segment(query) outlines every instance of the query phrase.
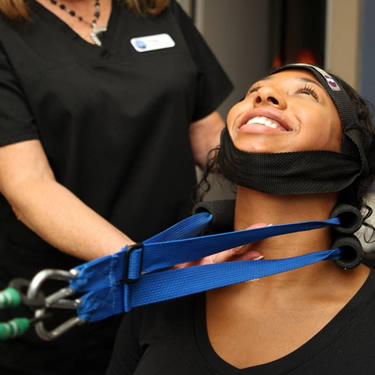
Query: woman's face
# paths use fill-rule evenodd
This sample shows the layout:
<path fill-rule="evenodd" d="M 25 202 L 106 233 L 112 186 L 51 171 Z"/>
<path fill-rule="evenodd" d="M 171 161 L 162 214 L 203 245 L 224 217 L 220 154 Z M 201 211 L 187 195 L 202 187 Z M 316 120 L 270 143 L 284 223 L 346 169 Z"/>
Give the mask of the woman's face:
<path fill-rule="evenodd" d="M 227 122 L 228 129 L 235 146 L 239 149 L 246 152 L 269 153 L 315 150 L 326 150 L 340 152 L 342 135 L 342 128 L 338 112 L 333 102 L 325 90 L 312 74 L 303 70 L 287 70 L 267 77 L 251 86 L 244 100 L 236 104 L 228 113 Z"/>

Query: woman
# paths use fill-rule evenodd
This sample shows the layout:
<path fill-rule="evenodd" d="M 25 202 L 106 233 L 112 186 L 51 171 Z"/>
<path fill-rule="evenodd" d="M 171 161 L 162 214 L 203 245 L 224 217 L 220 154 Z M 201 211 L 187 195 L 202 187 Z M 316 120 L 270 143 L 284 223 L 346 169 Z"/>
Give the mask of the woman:
<path fill-rule="evenodd" d="M 219 143 L 219 135 L 224 123 L 215 109 L 232 89 L 232 85 L 191 21 L 175 1 L 47 0 L 27 1 L 0 1 L 0 165 L 1 217 L 0 276 L 2 289 L 14 278 L 32 278 L 39 270 L 47 268 L 70 268 L 86 260 L 119 251 L 125 244 L 143 240 L 159 232 L 190 213 L 195 183 L 195 164 L 204 166 L 207 151 Z M 25 337 L 0 344 L 0 372 L 6 374 L 103 374 L 107 366 L 119 318 L 101 324 L 79 328 L 53 343 L 43 343 L 31 330 Z M 17 316 L 30 316 L 30 310 L 1 313 L 0 320 L 5 321 Z M 55 312 L 50 328 L 58 325 Z"/>
<path fill-rule="evenodd" d="M 349 270 L 341 268 L 332 261 L 324 261 L 300 269 L 175 300 L 153 305 L 133 311 L 125 318 L 118 337 L 108 375 L 133 374 L 255 374 L 373 374 L 375 362 L 373 348 L 375 344 L 375 275 L 365 264 Z M 291 222 L 328 219 L 337 202 L 346 202 L 358 208 L 364 207 L 364 195 L 373 181 L 375 168 L 375 133 L 367 106 L 354 90 L 341 80 L 314 66 L 302 64 L 294 64 L 282 68 L 251 86 L 245 98 L 229 111 L 226 128 L 223 132 L 218 158 L 221 172 L 238 186 L 234 222 L 236 230 L 241 230 L 257 223 L 282 224 Z M 269 238 L 243 247 L 244 251 L 257 251 L 267 259 L 286 258 L 332 248 L 332 235 L 329 228 Z"/>

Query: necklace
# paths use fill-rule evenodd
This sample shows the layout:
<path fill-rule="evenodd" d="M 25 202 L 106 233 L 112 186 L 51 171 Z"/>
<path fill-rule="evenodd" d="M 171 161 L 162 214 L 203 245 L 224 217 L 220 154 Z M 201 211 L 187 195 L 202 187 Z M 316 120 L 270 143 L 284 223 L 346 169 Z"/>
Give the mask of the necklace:
<path fill-rule="evenodd" d="M 100 15 L 100 0 L 95 0 L 95 11 L 93 20 L 91 23 L 83 19 L 83 17 L 76 14 L 76 12 L 72 10 L 65 5 L 60 3 L 56 0 L 49 0 L 52 4 L 57 6 L 68 13 L 73 17 L 75 17 L 81 22 L 83 22 L 87 24 L 92 27 L 92 31 L 89 34 L 89 35 L 91 39 L 97 46 L 101 46 L 102 44 L 101 40 L 99 38 L 100 34 L 101 34 L 107 31 L 107 27 L 98 27 L 97 24 L 97 20 L 99 19 Z"/>

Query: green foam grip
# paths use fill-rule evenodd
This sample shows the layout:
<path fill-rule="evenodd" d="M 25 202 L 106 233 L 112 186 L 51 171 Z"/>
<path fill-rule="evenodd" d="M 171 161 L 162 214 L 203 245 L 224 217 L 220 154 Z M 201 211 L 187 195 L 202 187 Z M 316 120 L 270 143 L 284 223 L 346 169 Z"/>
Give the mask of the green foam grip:
<path fill-rule="evenodd" d="M 21 336 L 27 331 L 30 326 L 29 320 L 26 318 L 16 318 L 8 322 L 2 323 L 0 323 L 0 341 L 3 341 L 8 339 L 9 338 L 13 338 Z"/>
<path fill-rule="evenodd" d="M 21 302 L 21 298 L 20 294 L 16 289 L 9 287 L 0 292 L 0 309 L 3 308 L 11 308 L 19 306 Z"/>

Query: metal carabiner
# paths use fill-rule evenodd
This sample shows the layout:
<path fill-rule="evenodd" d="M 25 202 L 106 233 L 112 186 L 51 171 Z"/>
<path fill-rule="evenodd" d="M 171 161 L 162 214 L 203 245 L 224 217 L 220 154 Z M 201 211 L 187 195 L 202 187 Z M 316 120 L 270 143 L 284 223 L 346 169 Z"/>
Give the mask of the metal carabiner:
<path fill-rule="evenodd" d="M 39 272 L 31 281 L 27 294 L 27 298 L 31 300 L 38 297 L 41 285 L 48 279 L 67 281 L 73 279 L 78 275 L 79 271 L 75 270 L 65 271 L 66 270 L 47 269 Z M 77 309 L 81 302 L 79 299 L 73 300 L 64 298 L 74 295 L 76 291 L 70 288 L 64 288 L 56 292 L 45 298 L 45 307 L 35 310 L 35 319 L 39 319 L 46 314 L 47 308 Z M 46 330 L 43 321 L 40 321 L 35 324 L 35 330 L 39 337 L 46 341 L 51 341 L 58 337 L 73 327 L 82 324 L 86 321 L 78 317 L 72 317 L 51 331 Z"/>

